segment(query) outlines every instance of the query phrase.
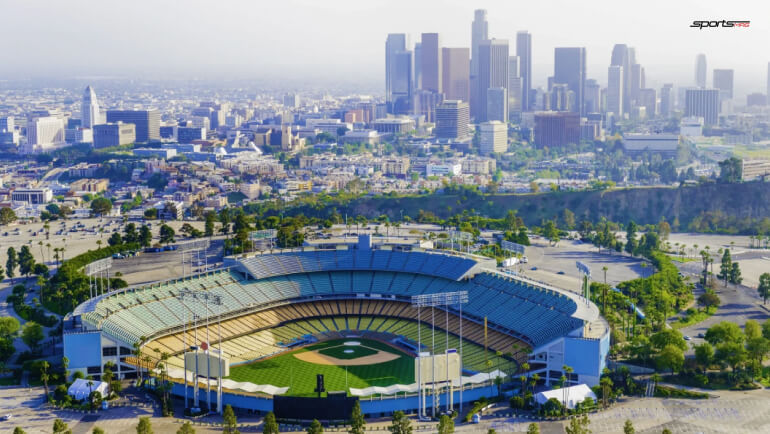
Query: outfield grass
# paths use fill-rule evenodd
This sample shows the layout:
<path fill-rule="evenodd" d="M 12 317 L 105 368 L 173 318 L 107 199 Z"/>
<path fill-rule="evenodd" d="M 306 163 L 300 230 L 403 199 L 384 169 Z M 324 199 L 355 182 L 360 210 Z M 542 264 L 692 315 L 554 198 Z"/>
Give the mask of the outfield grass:
<path fill-rule="evenodd" d="M 364 353 L 365 348 L 349 347 L 340 347 L 342 343 L 354 339 L 344 339 L 321 342 L 265 360 L 249 364 L 231 367 L 229 379 L 241 382 L 250 382 L 256 384 L 269 384 L 279 387 L 290 387 L 286 395 L 299 396 L 317 396 L 313 391 L 316 386 L 316 374 L 324 374 L 326 391 L 338 391 L 350 388 L 364 388 L 370 386 L 388 386 L 394 384 L 411 384 L 415 381 L 414 372 L 414 359 L 386 344 L 374 340 L 356 339 L 364 346 L 399 355 L 399 358 L 388 362 L 370 365 L 342 367 L 304 362 L 294 357 L 295 354 L 314 350 L 331 351 L 334 357 L 343 358 L 338 355 L 345 349 L 353 348 L 360 351 L 357 357 L 375 353 Z"/>

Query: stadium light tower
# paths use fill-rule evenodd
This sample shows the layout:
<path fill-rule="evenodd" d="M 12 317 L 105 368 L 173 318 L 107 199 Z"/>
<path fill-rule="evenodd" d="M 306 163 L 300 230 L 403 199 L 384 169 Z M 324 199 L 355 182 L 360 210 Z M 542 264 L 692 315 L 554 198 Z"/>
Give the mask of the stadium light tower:
<path fill-rule="evenodd" d="M 460 315 L 460 349 L 459 353 L 460 367 L 460 377 L 462 372 L 462 304 L 469 302 L 467 290 L 450 292 L 416 295 L 411 298 L 412 306 L 418 308 L 418 361 L 417 365 L 418 371 L 418 386 L 419 418 L 423 420 L 427 418 L 425 404 L 425 395 L 422 385 L 422 363 L 421 358 L 425 356 L 422 351 L 421 334 L 421 307 L 431 307 L 432 346 L 430 355 L 432 364 L 431 368 L 432 398 L 432 416 L 435 417 L 438 398 L 436 391 L 435 370 L 435 358 L 433 352 L 435 348 L 435 315 L 433 309 L 437 307 L 445 307 L 446 317 L 447 348 L 445 348 L 447 376 L 449 378 L 448 317 L 449 306 L 458 306 Z M 447 377 L 447 410 L 451 412 L 452 388 L 452 380 Z M 460 378 L 460 408 L 462 412 L 462 393 L 463 389 L 462 378 Z"/>
<path fill-rule="evenodd" d="M 186 299 L 203 304 L 205 311 L 206 340 L 203 344 L 205 345 L 206 358 L 207 406 L 209 411 L 211 411 L 211 387 L 210 378 L 211 374 L 210 365 L 211 359 L 210 354 L 209 321 L 210 315 L 213 310 L 208 307 L 211 305 L 221 307 L 217 310 L 218 334 L 218 342 L 219 348 L 217 356 L 219 360 L 218 366 L 217 387 L 217 412 L 222 414 L 222 363 L 223 365 L 221 345 L 222 340 L 221 329 L 221 315 L 223 302 L 221 296 L 215 294 L 211 294 L 208 290 L 201 290 L 193 291 L 186 288 L 181 290 L 177 296 L 186 309 L 187 305 L 183 302 Z M 194 350 L 195 348 L 194 403 L 195 407 L 199 408 L 198 375 L 199 377 L 198 358 L 198 351 L 200 346 L 197 341 L 197 320 L 202 318 L 193 312 L 195 338 Z M 188 406 L 187 393 L 187 367 L 186 356 L 188 348 L 186 344 L 186 329 L 183 333 L 184 339 L 184 351 L 183 356 L 185 360 L 185 406 Z M 183 327 L 186 327 L 187 322 L 185 317 Z"/>
<path fill-rule="evenodd" d="M 100 288 L 103 295 L 105 292 L 105 274 L 106 276 L 106 280 L 107 292 L 110 293 L 110 282 L 109 271 L 112 266 L 112 257 L 101 259 L 90 263 L 85 266 L 85 274 L 89 276 L 89 280 L 90 294 L 91 298 L 98 296 Z"/>

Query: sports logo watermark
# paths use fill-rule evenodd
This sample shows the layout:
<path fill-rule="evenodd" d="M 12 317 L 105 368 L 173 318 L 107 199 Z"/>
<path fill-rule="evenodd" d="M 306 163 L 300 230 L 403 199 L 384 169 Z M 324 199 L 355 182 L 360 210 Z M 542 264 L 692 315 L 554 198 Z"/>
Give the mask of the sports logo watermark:
<path fill-rule="evenodd" d="M 697 28 L 701 30 L 705 28 L 747 28 L 751 25 L 749 20 L 721 20 L 717 21 L 703 20 L 694 20 L 690 26 L 692 28 Z"/>

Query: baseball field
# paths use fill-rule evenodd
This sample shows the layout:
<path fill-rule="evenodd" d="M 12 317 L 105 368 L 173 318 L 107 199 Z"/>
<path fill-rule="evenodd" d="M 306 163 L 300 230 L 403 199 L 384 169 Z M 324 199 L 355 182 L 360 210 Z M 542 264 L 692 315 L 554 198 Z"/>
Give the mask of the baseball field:
<path fill-rule="evenodd" d="M 229 379 L 240 382 L 250 382 L 256 384 L 269 384 L 280 387 L 290 387 L 286 395 L 299 396 L 315 396 L 316 374 L 324 374 L 326 391 L 343 391 L 349 388 L 364 388 L 370 386 L 388 386 L 394 384 L 411 384 L 415 381 L 414 372 L 414 358 L 385 343 L 373 340 L 352 338 L 326 341 L 311 345 L 257 362 L 231 367 Z"/>

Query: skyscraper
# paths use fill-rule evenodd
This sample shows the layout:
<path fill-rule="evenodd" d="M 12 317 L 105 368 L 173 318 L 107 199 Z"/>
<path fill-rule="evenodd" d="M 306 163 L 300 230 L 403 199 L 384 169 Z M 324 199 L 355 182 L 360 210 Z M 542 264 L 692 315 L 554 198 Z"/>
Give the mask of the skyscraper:
<path fill-rule="evenodd" d="M 84 90 L 81 108 L 81 118 L 83 127 L 91 128 L 95 125 L 101 123 L 101 114 L 98 102 L 94 89 L 89 85 Z"/>
<path fill-rule="evenodd" d="M 414 78 L 413 85 L 414 89 L 422 89 L 422 43 L 416 43 L 414 49 L 414 57 L 413 62 L 414 68 Z"/>
<path fill-rule="evenodd" d="M 637 104 L 640 107 L 644 107 L 646 117 L 651 118 L 655 117 L 657 108 L 657 93 L 655 89 L 648 88 L 644 88 L 639 90 L 639 94 Z"/>
<path fill-rule="evenodd" d="M 713 87 L 720 90 L 720 101 L 724 100 L 733 99 L 733 94 L 734 72 L 732 69 L 714 69 L 713 74 Z"/>
<path fill-rule="evenodd" d="M 509 56 L 508 67 L 508 109 L 510 117 L 518 120 L 521 112 L 522 84 L 519 69 L 519 60 L 518 56 Z"/>
<path fill-rule="evenodd" d="M 135 132 L 136 142 L 148 142 L 154 140 L 160 140 L 160 113 L 156 110 L 109 110 L 107 113 L 107 122 L 110 123 L 121 121 L 125 123 L 132 123 L 136 125 Z"/>
<path fill-rule="evenodd" d="M 488 32 L 487 11 L 483 9 L 474 10 L 474 19 L 472 23 L 471 48 L 471 68 L 470 73 L 473 78 L 478 74 L 478 50 L 481 42 L 488 39 Z"/>
<path fill-rule="evenodd" d="M 696 56 L 695 73 L 695 82 L 697 87 L 706 88 L 707 72 L 707 63 L 705 54 L 701 53 Z"/>
<path fill-rule="evenodd" d="M 717 124 L 720 105 L 719 100 L 719 95 L 720 91 L 717 89 L 700 88 L 696 89 L 687 89 L 685 95 L 685 117 L 695 116 L 704 118 L 704 125 L 713 125 Z"/>
<path fill-rule="evenodd" d="M 469 107 L 467 103 L 456 100 L 445 100 L 436 107 L 436 125 L 434 132 L 437 138 L 442 139 L 465 140 L 468 135 L 468 126 L 470 119 Z"/>
<path fill-rule="evenodd" d="M 466 102 L 470 102 L 470 50 L 467 48 L 442 48 L 442 91 L 445 95 L 445 98 L 451 100 L 461 100 Z"/>
<path fill-rule="evenodd" d="M 531 101 L 532 77 L 532 35 L 526 31 L 521 31 L 517 33 L 517 39 L 516 43 L 517 49 L 516 54 L 519 58 L 520 74 L 522 81 L 522 111 L 530 111 Z"/>
<path fill-rule="evenodd" d="M 422 78 L 421 89 L 439 93 L 442 91 L 441 77 L 441 51 L 439 33 L 422 33 L 421 42 L 421 52 Z"/>
<path fill-rule="evenodd" d="M 623 87 L 624 81 L 624 70 L 622 66 L 616 65 L 608 67 L 608 81 L 606 101 L 606 111 L 614 114 L 620 117 L 625 113 L 624 108 L 624 91 Z"/>
<path fill-rule="evenodd" d="M 388 34 L 386 41 L 385 52 L 385 73 L 386 81 L 385 85 L 386 89 L 386 102 L 392 103 L 393 99 L 393 92 L 395 77 L 396 58 L 397 53 L 406 51 L 406 35 L 402 33 L 396 34 Z"/>
<path fill-rule="evenodd" d="M 412 108 L 414 93 L 414 85 L 412 77 L 413 65 L 412 52 L 408 50 L 395 52 L 392 59 L 391 80 L 391 99 L 388 104 L 389 113 L 400 114 L 409 114 Z"/>
<path fill-rule="evenodd" d="M 674 99 L 673 84 L 669 83 L 664 84 L 660 92 L 660 100 L 659 111 L 662 117 L 669 117 L 673 111 L 674 103 Z"/>
<path fill-rule="evenodd" d="M 582 116 L 585 112 L 584 102 L 586 71 L 586 49 L 582 47 L 571 47 L 567 48 L 555 48 L 554 57 L 555 61 L 554 74 L 554 83 L 566 84 L 568 89 L 574 93 L 574 104 L 567 110 L 580 113 Z"/>
<path fill-rule="evenodd" d="M 476 114 L 477 122 L 487 120 L 488 94 L 487 90 L 491 88 L 505 88 L 507 91 L 508 81 L 508 71 L 509 49 L 507 40 L 495 39 L 483 41 L 479 48 L 479 74 L 478 78 L 479 90 L 479 110 L 481 113 Z M 499 119 L 507 122 L 507 119 Z"/>
<path fill-rule="evenodd" d="M 611 66 L 621 66 L 622 68 L 622 112 L 614 112 L 619 114 L 630 113 L 630 64 L 629 50 L 626 44 L 616 44 L 613 48 L 611 59 Z"/>
<path fill-rule="evenodd" d="M 480 98 L 480 93 L 478 79 L 479 47 L 481 42 L 488 39 L 488 33 L 487 10 L 479 9 L 474 12 L 474 19 L 472 23 L 471 42 L 470 101 L 471 117 L 478 117 Z"/>
<path fill-rule="evenodd" d="M 584 99 L 585 113 L 595 113 L 600 111 L 601 107 L 600 101 L 601 88 L 597 81 L 593 79 L 586 80 L 585 88 L 584 93 L 585 91 Z"/>
<path fill-rule="evenodd" d="M 508 100 L 507 89 L 504 87 L 487 88 L 487 94 L 486 101 L 487 99 L 486 121 L 499 121 L 507 123 L 508 119 Z"/>
<path fill-rule="evenodd" d="M 645 72 L 643 67 L 637 63 L 631 63 L 630 68 L 629 97 L 632 108 L 633 107 L 641 105 L 640 100 L 641 99 L 640 95 L 641 89 L 645 88 Z"/>

